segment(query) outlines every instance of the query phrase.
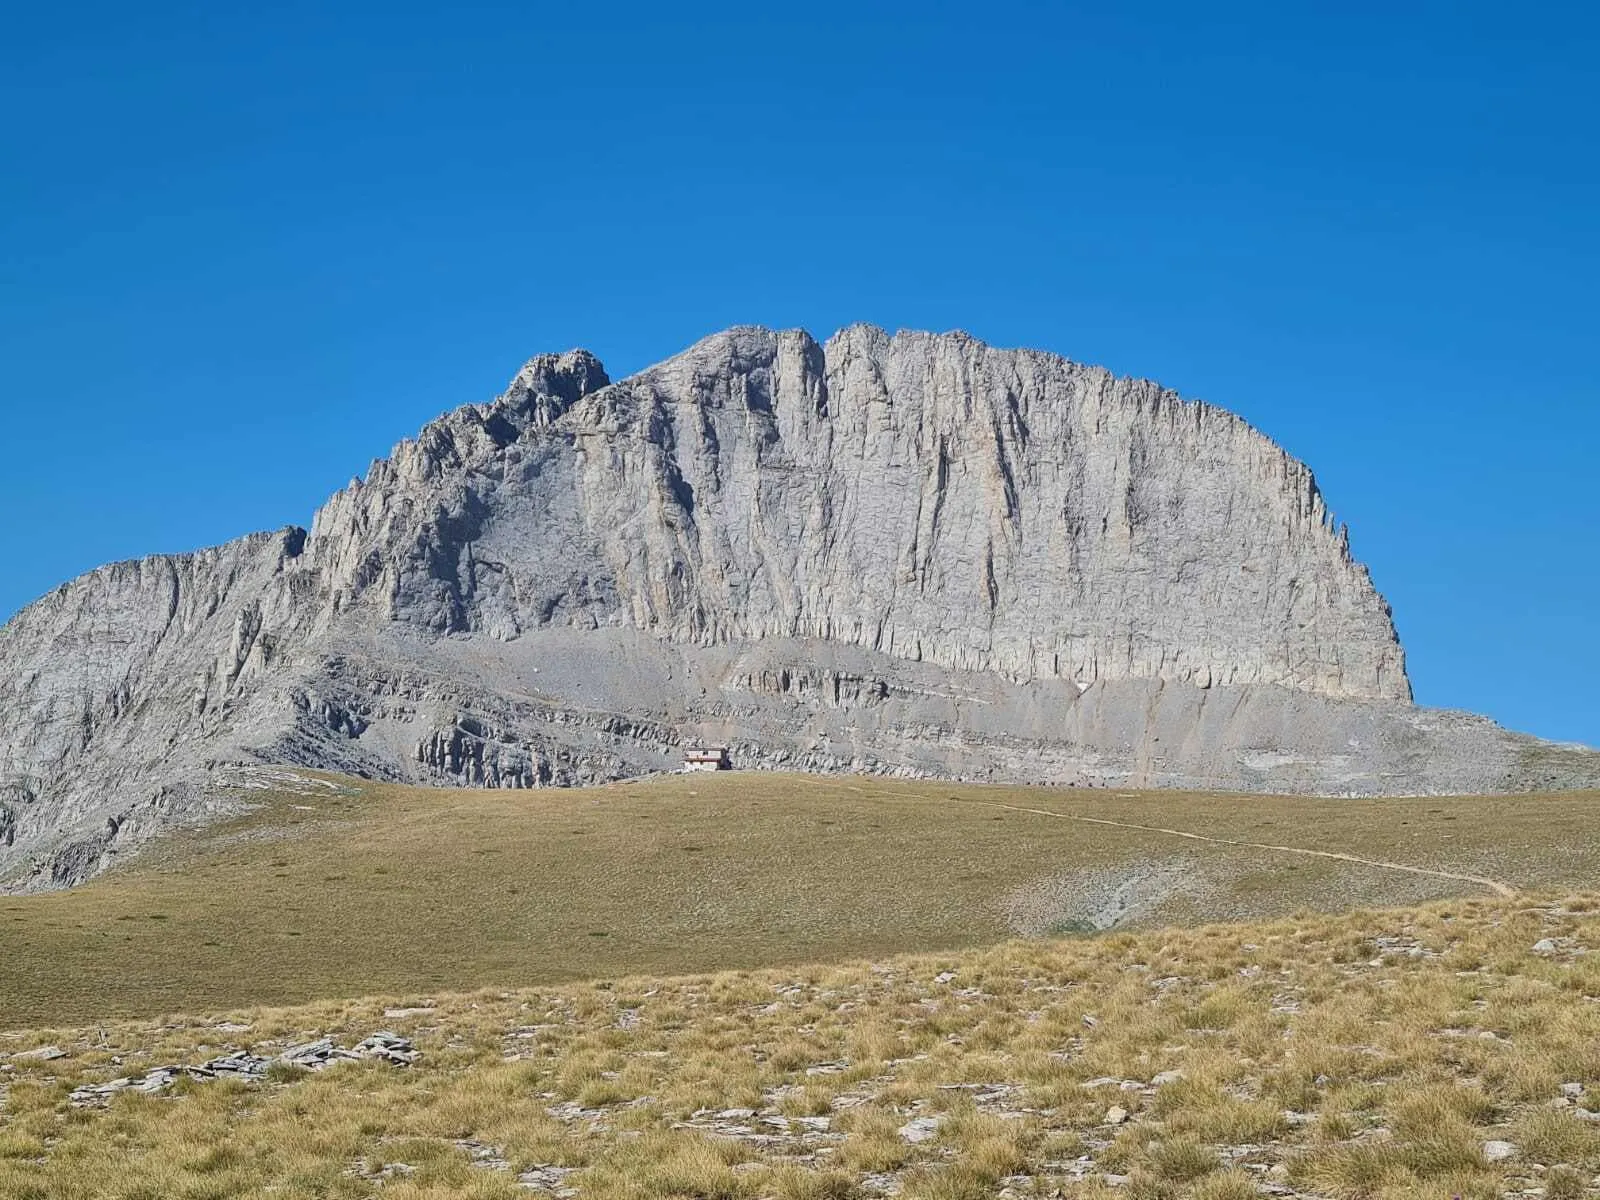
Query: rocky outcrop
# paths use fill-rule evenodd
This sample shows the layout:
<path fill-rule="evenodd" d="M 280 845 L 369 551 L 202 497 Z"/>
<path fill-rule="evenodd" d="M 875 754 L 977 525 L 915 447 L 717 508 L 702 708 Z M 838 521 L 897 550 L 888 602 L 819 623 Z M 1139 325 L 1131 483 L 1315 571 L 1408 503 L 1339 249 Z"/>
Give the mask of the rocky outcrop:
<path fill-rule="evenodd" d="M 596 623 L 621 621 L 678 641 L 740 641 L 772 636 L 829 639 L 963 670 L 996 671 L 1014 679 L 1170 679 L 1203 685 L 1263 683 L 1354 699 L 1409 699 L 1409 687 L 1388 610 L 1332 522 L 1309 471 L 1234 416 L 1141 382 L 1038 353 L 993 350 L 965 336 L 898 335 L 856 326 L 820 348 L 804 334 L 737 329 L 578 405 L 563 428 L 573 438 L 573 488 L 603 589 L 587 610 Z M 478 601 L 477 623 L 513 628 L 542 614 L 506 602 L 519 589 L 498 587 Z M 530 547 L 515 525 L 499 525 L 480 543 L 479 554 L 515 564 Z"/>
<path fill-rule="evenodd" d="M 1388 610 L 1335 526 L 1308 470 L 1234 416 L 1141 382 L 1033 352 L 994 350 L 961 335 L 897 335 L 855 326 L 821 348 L 804 333 L 733 329 L 623 383 L 545 403 L 534 426 L 467 411 L 435 426 L 324 507 L 313 527 L 311 561 L 328 570 L 338 608 L 372 597 L 388 616 L 436 633 L 477 632 L 504 639 L 547 625 L 628 625 L 676 642 L 725 642 L 776 636 L 846 642 L 902 658 L 1017 678 L 1172 679 L 1201 685 L 1263 683 L 1356 699 L 1409 699 L 1409 686 Z M 604 379 L 585 359 L 584 378 Z"/>
<path fill-rule="evenodd" d="M 858 325 L 820 346 L 805 333 L 735 328 L 618 384 L 584 351 L 534 358 L 499 399 L 443 416 L 326 503 L 306 531 L 254 535 L 212 550 L 103 567 L 41 599 L 0 629 L 0 883 L 27 888 L 75 883 L 157 830 L 227 810 L 232 793 L 210 784 L 219 765 L 257 761 L 469 786 L 538 787 L 614 779 L 671 766 L 685 735 L 730 740 L 743 764 L 1080 783 L 1368 792 L 1492 790 L 1600 779 L 1594 754 L 1553 751 L 1475 718 L 1415 710 L 1389 611 L 1333 521 L 1309 470 L 1235 416 L 1157 387 L 1040 353 L 993 349 L 963 335 L 890 334 Z"/>

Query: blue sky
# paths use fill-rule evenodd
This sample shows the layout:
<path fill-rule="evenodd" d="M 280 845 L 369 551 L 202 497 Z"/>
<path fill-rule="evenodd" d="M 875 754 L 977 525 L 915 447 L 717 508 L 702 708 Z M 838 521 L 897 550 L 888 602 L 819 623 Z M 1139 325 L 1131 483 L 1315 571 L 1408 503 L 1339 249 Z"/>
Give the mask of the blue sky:
<path fill-rule="evenodd" d="M 997 344 L 1037 346 L 1160 382 L 1238 411 L 1310 463 L 1396 614 L 1420 702 L 1484 711 L 1515 728 L 1600 744 L 1596 458 L 1600 173 L 1594 148 L 1600 15 L 1578 4 L 721 5 L 151 4 L 12 7 L 0 46 L 0 445 L 0 616 L 100 561 L 211 544 L 255 529 L 307 523 L 320 500 L 441 409 L 490 397 L 531 353 L 586 345 L 621 375 L 728 324 L 961 328 Z"/>

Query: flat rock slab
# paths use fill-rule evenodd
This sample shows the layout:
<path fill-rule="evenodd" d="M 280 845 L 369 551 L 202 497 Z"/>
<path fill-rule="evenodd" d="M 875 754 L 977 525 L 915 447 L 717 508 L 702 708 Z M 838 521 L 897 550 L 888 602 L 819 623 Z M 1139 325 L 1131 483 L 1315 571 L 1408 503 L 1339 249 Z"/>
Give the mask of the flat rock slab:
<path fill-rule="evenodd" d="M 116 1095 L 125 1091 L 153 1094 L 167 1089 L 181 1077 L 203 1082 L 230 1079 L 251 1082 L 266 1081 L 273 1066 L 279 1064 L 311 1071 L 321 1070 L 342 1062 L 376 1059 L 397 1066 L 408 1066 L 420 1056 L 409 1040 L 385 1031 L 362 1040 L 352 1049 L 340 1048 L 330 1037 L 294 1046 L 275 1057 L 264 1057 L 240 1050 L 199 1064 L 177 1064 L 153 1068 L 141 1074 L 115 1079 L 102 1084 L 86 1084 L 74 1089 L 69 1102 L 78 1107 L 103 1105 Z"/>

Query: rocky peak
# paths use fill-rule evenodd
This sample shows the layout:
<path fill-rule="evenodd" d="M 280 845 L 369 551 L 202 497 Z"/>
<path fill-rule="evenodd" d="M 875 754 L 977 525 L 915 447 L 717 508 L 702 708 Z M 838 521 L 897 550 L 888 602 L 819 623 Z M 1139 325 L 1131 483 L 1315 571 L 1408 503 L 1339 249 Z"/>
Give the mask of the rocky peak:
<path fill-rule="evenodd" d="M 502 395 L 490 408 L 501 408 L 533 417 L 537 413 L 537 423 L 546 424 L 558 417 L 584 396 L 609 384 L 610 380 L 599 360 L 587 350 L 577 349 L 559 354 L 541 354 L 529 360 L 513 378 Z"/>
<path fill-rule="evenodd" d="M 587 396 L 556 427 L 577 440 L 575 491 L 596 556 L 592 572 L 617 603 L 589 609 L 588 621 L 627 623 L 670 638 L 729 640 L 775 636 L 817 636 L 962 669 L 995 670 L 1016 678 L 1065 677 L 1084 685 L 1108 679 L 1155 678 L 1197 683 L 1268 683 L 1330 695 L 1405 700 L 1411 693 L 1388 609 L 1335 526 L 1310 471 L 1241 419 L 1158 386 L 1039 352 L 995 349 L 966 334 L 895 333 L 856 324 L 819 346 L 805 331 L 737 327 L 703 340 L 672 359 Z"/>
<path fill-rule="evenodd" d="M 310 529 L 251 536 L 212 550 L 103 568 L 62 587 L 0 628 L 0 887 L 74 883 L 149 834 L 226 804 L 203 786 L 216 764 L 267 761 L 396 778 L 500 787 L 586 782 L 669 768 L 684 733 L 736 744 L 747 763 L 1050 782 L 1377 792 L 1572 786 L 1600 778 L 1595 755 L 1558 756 L 1476 719 L 1417 714 L 1389 609 L 1337 526 L 1309 469 L 1239 418 L 1161 387 L 1037 351 L 996 349 L 964 333 L 896 332 L 855 324 L 820 344 L 804 331 L 735 326 L 619 382 L 584 350 L 530 359 L 498 399 L 445 413 L 321 506 Z"/>

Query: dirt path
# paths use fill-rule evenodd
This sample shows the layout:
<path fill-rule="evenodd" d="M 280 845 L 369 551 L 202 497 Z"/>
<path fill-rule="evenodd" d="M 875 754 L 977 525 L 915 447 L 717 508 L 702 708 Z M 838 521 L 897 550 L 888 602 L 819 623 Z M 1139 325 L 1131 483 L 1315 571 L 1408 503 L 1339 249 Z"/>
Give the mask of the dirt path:
<path fill-rule="evenodd" d="M 1153 833 L 1196 841 L 1235 847 L 1329 859 L 1423 876 L 1475 884 L 1506 898 L 1515 898 L 1518 893 L 1512 886 L 1491 878 L 1379 860 L 1366 859 L 1345 853 L 1279 845 L 1259 843 L 1202 835 L 1192 832 L 1008 804 L 996 801 L 972 800 L 955 800 L 948 798 L 951 802 L 977 805 L 1058 819 Z"/>

